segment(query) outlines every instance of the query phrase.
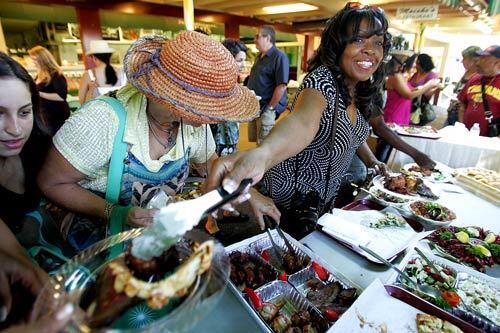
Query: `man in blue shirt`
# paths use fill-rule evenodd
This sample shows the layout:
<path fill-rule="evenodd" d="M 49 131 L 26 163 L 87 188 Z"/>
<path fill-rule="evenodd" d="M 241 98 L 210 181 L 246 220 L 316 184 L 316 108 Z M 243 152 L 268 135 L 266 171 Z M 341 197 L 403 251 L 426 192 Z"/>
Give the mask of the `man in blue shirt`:
<path fill-rule="evenodd" d="M 258 32 L 255 36 L 255 41 L 256 47 L 260 52 L 252 68 L 248 81 L 248 88 L 255 91 L 256 95 L 261 97 L 260 103 L 261 111 L 261 117 L 249 124 L 249 141 L 260 143 L 264 139 L 275 124 L 275 119 L 285 110 L 287 103 L 286 87 L 289 79 L 289 61 L 287 55 L 275 47 L 275 30 L 270 26 L 264 25 L 259 28 Z"/>

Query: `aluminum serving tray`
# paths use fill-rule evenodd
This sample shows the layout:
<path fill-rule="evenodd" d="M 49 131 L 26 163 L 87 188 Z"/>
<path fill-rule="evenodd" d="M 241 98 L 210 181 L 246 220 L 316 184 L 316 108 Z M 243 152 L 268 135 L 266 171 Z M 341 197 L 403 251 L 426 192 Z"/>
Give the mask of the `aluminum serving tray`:
<path fill-rule="evenodd" d="M 284 299 L 290 301 L 297 311 L 300 310 L 307 310 L 311 312 L 315 312 L 324 322 L 325 327 L 329 327 L 330 325 L 328 321 L 324 317 L 319 310 L 315 307 L 292 286 L 288 283 L 283 281 L 274 281 L 256 290 L 257 294 L 263 302 L 271 302 L 275 304 Z M 273 331 L 270 326 L 259 314 L 259 316 L 266 325 L 270 332 L 274 332 Z"/>
<path fill-rule="evenodd" d="M 350 281 L 340 273 L 330 266 L 305 246 L 293 238 L 286 234 L 287 238 L 295 249 L 311 258 L 311 263 L 315 261 L 326 269 L 330 275 L 330 277 L 335 279 L 345 286 L 356 288 L 358 292 L 358 296 L 362 292 L 361 288 Z M 272 333 L 273 332 L 261 317 L 254 309 L 249 300 L 248 297 L 237 288 L 232 281 L 229 281 L 229 288 L 259 326 L 264 332 Z M 269 265 L 266 261 L 261 258 L 254 250 L 250 248 L 250 244 L 262 244 L 264 243 L 263 239 L 268 239 L 266 232 L 252 237 L 226 247 L 226 252 L 229 254 L 235 251 L 250 253 L 257 255 L 265 265 Z M 289 276 L 289 283 L 291 278 L 297 279 L 311 268 L 310 265 L 308 267 L 296 273 Z M 270 231 L 275 240 L 280 239 L 275 229 Z M 276 282 L 270 282 L 256 290 L 259 291 Z M 296 292 L 303 301 L 310 304 L 305 297 Z M 290 284 L 286 282 L 281 282 L 289 285 L 293 289 L 294 287 Z"/>
<path fill-rule="evenodd" d="M 245 294 L 230 280 L 228 284 L 229 288 L 247 311 L 254 320 L 264 332 L 272 333 L 269 327 L 254 310 Z M 272 271 L 276 273 L 276 281 L 278 278 L 278 274 L 275 269 L 264 260 L 263 260 L 261 256 L 256 253 L 249 247 L 250 243 L 261 237 L 265 235 L 258 235 L 235 244 L 226 247 L 226 252 L 229 257 L 231 253 L 238 251 L 244 253 L 248 253 L 254 256 L 265 266 L 270 267 Z"/>
<path fill-rule="evenodd" d="M 458 317 L 462 318 L 467 321 L 471 323 L 475 326 L 480 328 L 487 332 L 500 333 L 500 326 L 496 324 L 492 321 L 488 319 L 483 318 L 475 312 L 471 312 L 467 309 L 461 303 L 458 309 L 453 309 L 452 313 Z M 456 281 L 456 289 L 460 291 L 460 286 L 467 280 L 471 278 L 478 280 L 482 283 L 487 285 L 493 289 L 500 290 L 498 284 L 490 283 L 484 280 L 477 276 L 470 275 L 464 272 L 459 272 Z M 500 311 L 498 308 L 497 311 Z"/>
<path fill-rule="evenodd" d="M 480 329 L 484 332 L 489 333 L 500 333 L 500 328 L 492 323 L 481 318 L 473 313 L 468 311 L 463 308 L 455 308 L 451 310 L 445 310 L 454 316 L 471 324 Z M 464 276 L 469 275 L 459 271 L 455 268 L 448 265 L 445 261 L 430 257 L 430 259 L 434 264 L 439 266 L 443 268 L 446 268 L 452 272 L 455 279 L 453 287 L 456 288 L 461 279 L 463 282 Z M 400 286 L 409 292 L 414 293 L 413 291 L 408 289 L 402 280 L 402 278 L 399 274 L 396 280 L 395 285 Z M 418 254 L 414 254 L 416 255 L 411 256 L 407 262 L 402 269 L 404 271 L 408 265 L 409 261 L 410 261 L 416 258 L 421 258 L 425 262 Z M 474 277 L 481 280 L 481 278 L 473 274 Z M 416 294 L 415 295 L 421 298 L 423 298 Z M 485 284 L 489 282 L 484 281 Z"/>
<path fill-rule="evenodd" d="M 302 245 L 294 239 L 290 237 L 287 237 L 293 249 L 298 257 L 302 260 L 308 260 L 308 264 L 300 270 L 292 274 L 288 274 L 288 278 L 290 278 L 297 274 L 310 268 L 312 263 L 312 258 L 301 249 Z M 256 253 L 260 255 L 262 251 L 271 249 L 272 245 L 269 237 L 263 237 L 255 241 L 250 244 L 250 248 Z M 288 252 L 288 250 L 283 239 L 280 237 L 276 237 L 276 233 L 274 233 L 273 237 L 276 244 L 281 248 L 284 253 Z M 270 260 L 270 264 L 273 265 L 273 260 Z"/>
<path fill-rule="evenodd" d="M 311 266 L 309 269 L 300 271 L 289 278 L 288 282 L 293 285 L 298 292 L 305 298 L 307 299 L 307 294 L 309 290 L 307 283 L 310 280 L 314 278 L 324 284 L 322 285 L 327 285 L 331 284 L 335 282 L 339 282 L 341 286 L 345 289 L 349 289 L 353 288 L 356 289 L 356 296 L 360 296 L 360 290 L 350 284 L 343 281 L 333 273 L 329 272 L 328 278 L 326 281 L 322 281 L 317 275 L 313 268 Z"/>

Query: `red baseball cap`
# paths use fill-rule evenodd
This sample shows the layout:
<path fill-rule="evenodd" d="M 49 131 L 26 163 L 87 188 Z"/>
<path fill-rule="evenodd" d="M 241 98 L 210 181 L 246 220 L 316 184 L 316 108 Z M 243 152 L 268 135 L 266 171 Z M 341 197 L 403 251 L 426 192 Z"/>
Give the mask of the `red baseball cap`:
<path fill-rule="evenodd" d="M 500 58 L 500 45 L 493 45 L 489 47 L 481 51 L 481 50 L 476 51 L 475 54 L 479 56 L 493 56 L 497 58 Z"/>

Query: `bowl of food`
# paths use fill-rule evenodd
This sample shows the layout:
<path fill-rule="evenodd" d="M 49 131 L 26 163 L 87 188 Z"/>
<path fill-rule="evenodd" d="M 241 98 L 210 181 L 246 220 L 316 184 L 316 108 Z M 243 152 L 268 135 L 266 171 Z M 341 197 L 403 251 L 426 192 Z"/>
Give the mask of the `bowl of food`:
<path fill-rule="evenodd" d="M 414 215 L 418 222 L 422 224 L 425 228 L 432 229 L 449 225 L 451 223 L 456 219 L 456 214 L 452 211 L 446 207 L 439 204 L 435 202 L 427 201 L 414 201 L 408 205 L 410 212 Z"/>
<path fill-rule="evenodd" d="M 187 330 L 220 300 L 229 278 L 229 260 L 222 245 L 204 233 L 197 231 L 189 231 L 174 245 L 165 250 L 161 255 L 150 260 L 142 260 L 132 256 L 130 249 L 132 241 L 141 235 L 143 229 L 133 229 L 113 236 L 97 243 L 73 258 L 51 277 L 36 302 L 35 307 L 37 313 L 46 313 L 52 311 L 67 302 L 73 303 L 75 310 L 74 316 L 66 331 L 71 332 L 179 332 Z M 116 252 L 117 247 L 123 248 Z"/>

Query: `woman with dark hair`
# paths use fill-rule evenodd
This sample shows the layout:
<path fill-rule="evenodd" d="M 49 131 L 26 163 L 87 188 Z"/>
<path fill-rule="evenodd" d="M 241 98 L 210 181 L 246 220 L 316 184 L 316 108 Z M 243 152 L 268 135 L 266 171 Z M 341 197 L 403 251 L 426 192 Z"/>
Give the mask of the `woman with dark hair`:
<path fill-rule="evenodd" d="M 407 125 L 410 123 L 411 101 L 415 98 L 420 96 L 436 88 L 439 84 L 439 80 L 433 80 L 427 81 L 424 85 L 417 87 L 408 82 L 404 76 L 405 62 L 408 56 L 407 51 L 394 50 L 391 54 L 392 56 L 391 60 L 388 62 L 386 71 L 388 76 L 386 81 L 387 99 L 384 109 L 384 121 L 387 123 L 393 123 L 401 125 Z"/>
<path fill-rule="evenodd" d="M 421 86 L 425 84 L 430 80 L 438 78 L 438 75 L 432 71 L 435 67 L 432 58 L 428 54 L 422 53 L 417 56 L 416 65 L 416 73 L 411 77 L 409 81 L 414 87 Z M 427 98 L 431 97 L 434 91 L 432 90 L 424 94 Z"/>
<path fill-rule="evenodd" d="M 126 81 L 121 69 L 115 67 L 110 64 L 111 57 L 114 49 L 109 47 L 106 41 L 102 40 L 91 40 L 90 49 L 87 54 L 91 57 L 96 66 L 92 69 L 87 70 L 81 78 L 79 90 L 79 99 L 81 104 L 89 100 L 104 94 L 110 91 L 118 89 L 125 84 Z"/>
<path fill-rule="evenodd" d="M 36 183 L 36 176 L 41 167 L 47 151 L 50 139 L 43 134 L 39 109 L 39 94 L 35 83 L 26 70 L 18 63 L 4 53 L 0 53 L 0 203 L 0 219 L 4 221 L 15 234 L 21 232 L 24 226 L 23 221 L 26 214 L 36 209 L 40 203 L 41 194 Z"/>
<path fill-rule="evenodd" d="M 211 125 L 216 145 L 216 152 L 218 156 L 225 156 L 236 152 L 239 138 L 239 130 L 238 123 L 234 122 L 228 122 Z M 222 43 L 230 52 L 234 58 L 238 67 L 239 72 L 243 71 L 247 48 L 240 40 L 227 38 Z"/>
<path fill-rule="evenodd" d="M 435 119 L 435 115 L 430 104 L 430 100 L 437 87 L 434 87 L 434 89 L 430 89 L 419 96 L 412 99 L 412 108 L 411 123 L 414 125 L 425 125 Z M 431 57 L 428 54 L 422 53 L 418 55 L 416 62 L 416 73 L 410 78 L 409 83 L 414 87 L 422 87 L 432 80 L 437 80 L 438 76 L 435 72 L 432 71 L 435 67 Z"/>
<path fill-rule="evenodd" d="M 31 49 L 28 52 L 37 69 L 37 76 L 35 80 L 39 92 L 40 102 L 40 113 L 44 128 L 52 137 L 63 124 L 70 114 L 70 109 L 66 100 L 67 96 L 67 81 L 61 69 L 51 53 L 45 48 L 41 46 L 36 46 Z"/>
<path fill-rule="evenodd" d="M 209 175 L 209 189 L 222 183 L 229 190 L 245 178 L 251 177 L 255 183 L 262 179 L 260 186 L 262 193 L 271 197 L 267 198 L 253 189 L 251 203 L 259 225 L 264 226 L 263 215 L 268 215 L 277 221 L 282 220 L 284 228 L 296 236 L 301 236 L 314 228 L 318 216 L 330 210 L 342 177 L 350 165 L 353 155 L 364 145 L 369 132 L 368 120 L 371 113 L 372 98 L 379 90 L 384 78 L 384 71 L 380 65 L 388 53 L 391 37 L 387 31 L 388 23 L 383 11 L 375 7 L 363 6 L 358 3 L 349 3 L 331 19 L 322 34 L 321 43 L 315 56 L 310 63 L 310 72 L 305 78 L 295 98 L 291 114 L 276 126 L 258 148 L 219 159 Z M 371 153 L 362 157 L 366 165 L 375 166 L 379 163 Z M 311 218 L 300 216 L 299 210 L 306 212 Z"/>

